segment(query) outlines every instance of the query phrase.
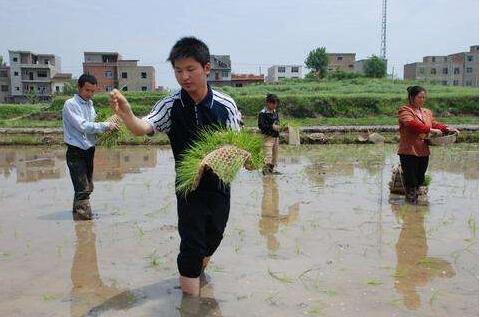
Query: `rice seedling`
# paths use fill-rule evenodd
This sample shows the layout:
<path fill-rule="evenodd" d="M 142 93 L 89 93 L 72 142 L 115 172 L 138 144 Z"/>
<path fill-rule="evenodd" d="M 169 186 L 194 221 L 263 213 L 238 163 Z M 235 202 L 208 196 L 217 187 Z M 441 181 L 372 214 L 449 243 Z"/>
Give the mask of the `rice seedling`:
<path fill-rule="evenodd" d="M 383 282 L 377 279 L 370 279 L 366 281 L 366 284 L 374 286 L 378 286 L 383 284 Z"/>
<path fill-rule="evenodd" d="M 179 180 L 177 184 L 177 191 L 181 193 L 187 194 L 195 189 L 198 185 L 203 174 L 206 170 L 210 170 L 214 173 L 226 184 L 230 184 L 233 180 L 242 166 L 249 170 L 255 170 L 263 168 L 264 160 L 262 148 L 263 144 L 261 137 L 252 133 L 244 131 L 238 132 L 230 130 L 222 130 L 209 128 L 200 133 L 199 138 L 184 154 L 177 170 L 177 175 Z"/>
<path fill-rule="evenodd" d="M 118 124 L 118 130 L 113 130 L 107 131 L 98 137 L 97 141 L 98 145 L 110 148 L 118 146 L 119 142 L 124 139 L 129 133 L 127 128 L 122 124 L 122 120 L 116 115 L 114 115 L 106 119 L 106 122 L 112 122 Z"/>
<path fill-rule="evenodd" d="M 471 241 L 476 239 L 477 237 L 478 229 L 475 218 L 474 218 L 473 214 L 471 214 L 468 219 L 467 222 L 468 227 L 472 237 L 468 239 L 464 239 L 467 241 Z"/>
<path fill-rule="evenodd" d="M 429 299 L 429 303 L 432 307 L 436 301 L 437 301 L 440 296 L 440 290 L 433 290 L 433 291 Z"/>
<path fill-rule="evenodd" d="M 163 260 L 158 254 L 155 248 L 150 255 L 146 256 L 146 257 L 149 261 L 150 268 L 151 267 L 158 267 L 165 262 Z"/>
<path fill-rule="evenodd" d="M 268 272 L 271 277 L 283 283 L 293 283 L 294 281 L 294 279 L 288 276 L 284 273 L 280 274 L 276 272 L 272 272 L 269 268 L 268 271 Z"/>

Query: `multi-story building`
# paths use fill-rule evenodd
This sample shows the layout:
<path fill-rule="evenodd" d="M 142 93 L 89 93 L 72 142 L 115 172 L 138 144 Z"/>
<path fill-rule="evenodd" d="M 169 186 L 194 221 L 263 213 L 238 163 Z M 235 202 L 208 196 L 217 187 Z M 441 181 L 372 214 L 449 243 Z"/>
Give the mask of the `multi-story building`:
<path fill-rule="evenodd" d="M 10 69 L 8 66 L 4 65 L 0 65 L 0 103 L 6 103 L 10 101 L 10 93 L 11 95 L 10 88 Z"/>
<path fill-rule="evenodd" d="M 354 72 L 355 70 L 355 65 L 356 53 L 327 53 L 329 61 L 328 66 L 328 72 L 336 72 L 340 71 L 345 72 Z"/>
<path fill-rule="evenodd" d="M 267 71 L 267 75 L 266 80 L 268 82 L 277 82 L 284 79 L 294 79 L 303 78 L 303 65 L 274 65 L 269 67 Z"/>
<path fill-rule="evenodd" d="M 207 79 L 208 83 L 212 85 L 218 86 L 227 85 L 231 85 L 231 81 L 232 77 L 231 72 L 231 64 L 230 55 L 211 55 L 210 58 L 211 69 Z"/>
<path fill-rule="evenodd" d="M 88 73 L 93 75 L 97 78 L 98 86 L 98 91 L 111 91 L 114 87 L 125 91 L 155 91 L 155 70 L 153 66 L 138 66 L 138 60 L 124 60 L 120 54 L 116 52 L 84 52 L 84 58 L 83 69 L 84 73 Z"/>
<path fill-rule="evenodd" d="M 440 82 L 445 85 L 479 87 L 478 81 L 479 49 L 478 44 L 470 47 L 470 51 L 457 53 L 444 56 L 425 56 L 422 62 L 417 62 L 404 65 L 404 80 L 423 80 Z"/>
<path fill-rule="evenodd" d="M 28 101 L 28 95 L 34 95 L 40 100 L 49 100 L 54 92 L 54 83 L 52 79 L 57 73 L 61 73 L 61 61 L 60 57 L 50 54 L 38 54 L 28 51 L 13 51 L 9 50 L 10 74 L 10 85 L 11 95 L 10 100 L 14 102 L 23 102 Z M 71 79 L 71 74 L 63 74 L 63 78 L 67 81 Z"/>

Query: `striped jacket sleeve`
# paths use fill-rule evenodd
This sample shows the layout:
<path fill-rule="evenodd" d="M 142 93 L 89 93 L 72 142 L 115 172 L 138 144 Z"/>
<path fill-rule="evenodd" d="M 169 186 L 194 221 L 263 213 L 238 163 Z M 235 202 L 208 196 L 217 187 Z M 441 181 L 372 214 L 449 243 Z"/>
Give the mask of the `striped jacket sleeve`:
<path fill-rule="evenodd" d="M 171 123 L 171 111 L 175 98 L 171 97 L 168 97 L 156 103 L 149 114 L 142 119 L 150 124 L 155 132 L 163 132 L 168 133 L 170 129 Z"/>

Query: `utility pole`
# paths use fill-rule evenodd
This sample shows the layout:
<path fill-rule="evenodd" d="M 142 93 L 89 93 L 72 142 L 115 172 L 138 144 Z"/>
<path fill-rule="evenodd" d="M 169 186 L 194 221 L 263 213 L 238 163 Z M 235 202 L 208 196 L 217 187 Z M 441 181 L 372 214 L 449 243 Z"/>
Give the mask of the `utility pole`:
<path fill-rule="evenodd" d="M 386 38 L 387 18 L 387 0 L 382 0 L 382 14 L 381 33 L 381 50 L 380 55 L 382 59 L 386 60 Z"/>

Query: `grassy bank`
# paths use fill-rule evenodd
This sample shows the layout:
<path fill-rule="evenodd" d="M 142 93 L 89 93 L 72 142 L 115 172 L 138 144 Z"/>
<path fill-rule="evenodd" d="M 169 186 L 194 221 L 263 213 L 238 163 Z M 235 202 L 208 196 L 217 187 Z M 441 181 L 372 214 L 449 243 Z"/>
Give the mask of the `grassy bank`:
<path fill-rule="evenodd" d="M 277 93 L 281 99 L 280 112 L 282 117 L 299 126 L 320 125 L 389 125 L 396 124 L 396 113 L 399 107 L 406 103 L 406 87 L 418 83 L 427 89 L 426 107 L 433 110 L 438 120 L 450 124 L 478 124 L 478 88 L 444 86 L 431 83 L 419 83 L 397 80 L 354 78 L 356 79 L 318 81 L 290 80 L 276 84 L 262 84 L 243 87 L 223 87 L 217 88 L 233 97 L 245 118 L 246 126 L 256 126 L 256 115 L 263 108 L 265 93 Z M 57 96 L 46 110 L 44 105 L 0 105 L 0 127 L 61 127 L 61 109 L 69 96 Z M 148 114 L 157 101 L 167 96 L 167 93 L 151 92 L 125 92 L 135 114 L 142 116 Z M 95 96 L 94 101 L 100 121 L 111 115 L 107 94 L 102 93 Z"/>

